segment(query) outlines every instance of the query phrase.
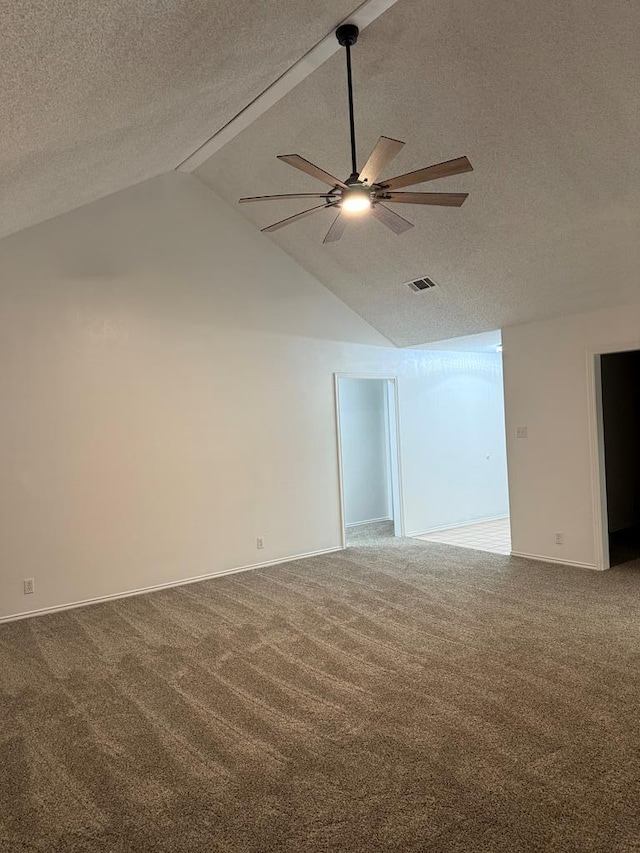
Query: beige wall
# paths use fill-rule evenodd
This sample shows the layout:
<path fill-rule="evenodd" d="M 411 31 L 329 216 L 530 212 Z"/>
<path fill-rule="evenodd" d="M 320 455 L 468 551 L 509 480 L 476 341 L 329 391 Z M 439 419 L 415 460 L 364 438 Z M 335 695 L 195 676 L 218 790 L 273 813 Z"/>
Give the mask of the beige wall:
<path fill-rule="evenodd" d="M 640 348 L 640 308 L 639 304 L 503 329 L 506 424 L 513 550 L 519 553 L 592 567 L 602 567 L 597 532 L 597 513 L 599 486 L 594 467 L 595 438 L 591 421 L 589 362 L 593 361 L 593 352 Z M 527 439 L 515 438 L 517 426 L 527 426 Z M 564 545 L 555 545 L 555 532 L 564 533 Z"/>
<path fill-rule="evenodd" d="M 429 412 L 437 406 L 440 373 L 466 369 L 457 354 L 397 350 L 198 180 L 175 174 L 155 179 L 0 242 L 0 617 L 116 594 L 300 554 L 340 547 L 341 533 L 334 405 L 333 372 L 398 374 L 401 406 L 401 440 L 405 459 L 420 458 L 423 468 L 407 463 L 405 509 L 409 529 L 433 527 L 433 508 L 441 491 L 429 473 L 432 459 L 440 454 L 437 440 L 425 441 Z M 475 367 L 478 383 L 498 387 L 497 356 L 486 355 L 482 369 Z M 35 577 L 36 594 L 24 596 L 22 579 Z M 256 536 L 266 537 L 266 549 L 256 551 Z M 484 444 L 468 451 L 485 460 Z M 494 468 L 484 461 L 484 476 L 492 480 Z M 425 481 L 432 491 L 425 502 Z"/>
<path fill-rule="evenodd" d="M 338 515 L 331 369 L 345 364 L 350 351 L 387 352 L 383 338 L 192 177 L 171 174 L 50 221 L 0 243 L 0 461 L 0 616 L 126 591 L 339 544 Z M 35 577 L 36 594 L 23 596 L 22 578 Z M 267 536 L 266 551 L 256 552 L 255 535 Z M 302 472 L 316 479 L 314 491 Z"/>

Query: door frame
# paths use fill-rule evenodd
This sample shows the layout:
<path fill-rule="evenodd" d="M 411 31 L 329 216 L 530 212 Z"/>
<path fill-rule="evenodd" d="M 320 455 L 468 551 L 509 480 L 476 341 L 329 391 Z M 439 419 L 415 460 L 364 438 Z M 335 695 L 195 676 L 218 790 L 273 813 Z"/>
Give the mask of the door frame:
<path fill-rule="evenodd" d="M 609 541 L 604 435 L 604 424 L 602 398 L 601 355 L 640 350 L 640 340 L 626 344 L 615 344 L 590 347 L 586 349 L 587 371 L 587 385 L 592 493 L 592 500 L 594 524 L 594 540 L 596 560 L 596 567 L 601 570 L 610 569 Z"/>
<path fill-rule="evenodd" d="M 390 481 L 391 501 L 394 511 L 394 536 L 403 538 L 405 534 L 404 491 L 403 487 L 399 399 L 399 386 L 397 374 L 352 373 L 336 372 L 334 376 L 334 401 L 339 497 L 342 548 L 346 549 L 346 535 L 342 455 L 340 412 L 340 379 L 349 379 L 383 380 L 387 382 L 387 432 L 389 436 L 389 455 L 391 471 Z M 396 519 L 396 508 L 398 516 Z"/>

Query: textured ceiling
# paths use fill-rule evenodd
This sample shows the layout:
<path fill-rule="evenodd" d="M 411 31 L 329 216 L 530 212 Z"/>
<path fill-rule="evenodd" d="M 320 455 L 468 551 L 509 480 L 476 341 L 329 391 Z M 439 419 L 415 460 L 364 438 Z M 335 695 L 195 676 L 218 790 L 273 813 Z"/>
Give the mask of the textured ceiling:
<path fill-rule="evenodd" d="M 401 0 L 365 31 L 353 53 L 360 163 L 381 133 L 407 142 L 390 173 L 395 174 L 461 155 L 470 157 L 476 171 L 420 187 L 432 191 L 470 191 L 470 197 L 462 209 L 398 207 L 417 227 L 398 238 L 374 220 L 357 221 L 338 244 L 321 245 L 333 215 L 324 211 L 269 236 L 387 337 L 401 345 L 412 345 L 640 299 L 640 62 L 640 4 L 624 0 L 539 0 L 447 0 Z M 350 172 L 343 53 L 337 54 L 199 169 L 197 175 L 233 204 L 241 196 L 275 192 L 318 191 L 322 185 L 275 160 L 277 154 L 296 152 L 343 178 Z M 241 206 L 242 213 L 261 227 L 304 208 L 298 201 Z M 403 282 L 427 273 L 439 286 L 416 295 Z"/>
<path fill-rule="evenodd" d="M 354 0 L 280 0 L 276 3 L 258 3 L 253 0 L 126 0 L 1 0 L 0 11 L 0 237 L 173 168 L 252 100 L 352 11 Z"/>

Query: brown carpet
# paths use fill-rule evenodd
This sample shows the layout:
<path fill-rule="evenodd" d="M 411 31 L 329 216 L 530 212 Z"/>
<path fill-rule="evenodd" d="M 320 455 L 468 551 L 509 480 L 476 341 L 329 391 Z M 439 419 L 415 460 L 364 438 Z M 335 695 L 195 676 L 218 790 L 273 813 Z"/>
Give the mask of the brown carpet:
<path fill-rule="evenodd" d="M 346 529 L 346 545 L 356 547 L 366 545 L 374 546 L 381 544 L 380 539 L 393 539 L 394 535 L 394 525 L 393 521 L 384 521 L 358 525 Z"/>
<path fill-rule="evenodd" d="M 640 851 L 640 562 L 604 573 L 555 567 L 413 540 L 388 540 L 342 552 L 106 604 L 0 626 L 0 851 L 212 852 L 469 851 Z"/>

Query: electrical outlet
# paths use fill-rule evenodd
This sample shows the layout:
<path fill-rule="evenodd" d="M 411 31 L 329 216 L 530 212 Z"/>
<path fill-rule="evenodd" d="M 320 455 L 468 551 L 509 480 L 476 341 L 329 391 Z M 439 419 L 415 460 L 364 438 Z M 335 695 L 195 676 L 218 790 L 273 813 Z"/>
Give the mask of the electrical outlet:
<path fill-rule="evenodd" d="M 261 536 L 256 538 L 256 548 L 259 550 L 263 550 L 265 547 L 265 541 L 264 537 Z"/>
<path fill-rule="evenodd" d="M 25 595 L 32 594 L 35 592 L 35 580 L 32 578 L 28 578 L 23 580 L 23 590 Z"/>
<path fill-rule="evenodd" d="M 527 431 L 527 426 L 517 426 L 516 429 L 516 438 L 519 439 L 526 439 L 528 430 Z"/>
<path fill-rule="evenodd" d="M 555 537 L 555 541 L 557 545 L 563 545 L 564 543 L 564 536 L 563 532 L 556 532 Z"/>

